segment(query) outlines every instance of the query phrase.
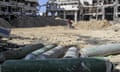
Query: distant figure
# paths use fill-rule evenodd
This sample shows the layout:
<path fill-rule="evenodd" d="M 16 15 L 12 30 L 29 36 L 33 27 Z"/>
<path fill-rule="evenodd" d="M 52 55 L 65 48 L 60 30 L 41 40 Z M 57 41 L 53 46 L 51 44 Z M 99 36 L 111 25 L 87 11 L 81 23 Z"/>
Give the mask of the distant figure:
<path fill-rule="evenodd" d="M 72 23 L 70 19 L 69 20 L 68 18 L 67 23 L 68 28 L 73 28 L 72 25 Z"/>

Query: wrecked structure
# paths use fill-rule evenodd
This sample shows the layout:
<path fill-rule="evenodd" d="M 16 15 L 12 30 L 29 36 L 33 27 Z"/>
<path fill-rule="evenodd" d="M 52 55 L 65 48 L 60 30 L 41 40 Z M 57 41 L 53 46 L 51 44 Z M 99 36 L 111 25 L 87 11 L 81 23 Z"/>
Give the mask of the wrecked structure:
<path fill-rule="evenodd" d="M 77 18 L 79 17 L 77 17 L 79 13 L 79 0 L 49 0 L 48 3 L 47 9 L 47 13 L 51 12 L 52 16 L 54 16 L 57 11 L 57 15 L 60 17 L 64 18 L 64 19 L 68 18 L 73 19 L 76 21 L 77 21 Z M 75 18 L 73 18 L 73 17 L 74 17 Z"/>
<path fill-rule="evenodd" d="M 36 6 L 37 8 L 38 4 L 37 0 L 0 0 L 0 17 L 1 17 L 9 21 L 14 18 L 21 15 L 36 15 L 37 10 Z"/>
<path fill-rule="evenodd" d="M 79 20 L 88 20 L 92 18 L 99 20 L 99 19 L 102 20 L 100 19 L 114 20 L 119 18 L 120 16 L 120 0 L 49 0 L 48 3 L 47 9 L 47 13 L 50 12 L 51 12 L 52 15 L 54 15 L 54 13 L 57 13 L 58 16 L 63 18 L 66 19 L 66 18 L 70 18 L 76 21 Z"/>

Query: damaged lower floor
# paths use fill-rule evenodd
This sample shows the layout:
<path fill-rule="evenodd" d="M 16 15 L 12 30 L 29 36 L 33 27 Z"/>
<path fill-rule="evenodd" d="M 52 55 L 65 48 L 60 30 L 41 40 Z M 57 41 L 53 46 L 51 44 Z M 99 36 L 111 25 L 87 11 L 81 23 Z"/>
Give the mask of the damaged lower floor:
<path fill-rule="evenodd" d="M 51 16 L 57 16 L 65 19 L 69 19 L 67 18 L 74 20 L 76 22 L 80 20 L 90 20 L 92 17 L 92 19 L 101 20 L 105 20 L 103 19 L 110 20 L 115 20 L 119 18 L 120 16 L 120 1 L 118 0 L 93 0 L 92 4 L 90 4 L 87 2 L 86 1 L 83 5 L 81 2 L 77 1 L 78 2 L 74 1 L 70 0 L 71 1 L 63 1 L 65 2 L 61 1 L 54 1 L 51 3 L 50 1 L 47 9 L 47 15 L 49 12 L 53 15 Z M 54 6 L 54 5 L 56 5 L 55 9 Z M 57 15 L 54 14 L 58 13 L 57 14 Z"/>

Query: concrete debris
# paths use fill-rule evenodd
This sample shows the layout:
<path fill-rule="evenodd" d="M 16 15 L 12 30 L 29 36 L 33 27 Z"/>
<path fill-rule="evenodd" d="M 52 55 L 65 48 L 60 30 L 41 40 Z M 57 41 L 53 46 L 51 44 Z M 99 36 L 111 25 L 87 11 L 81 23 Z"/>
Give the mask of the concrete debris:
<path fill-rule="evenodd" d="M 25 27 L 23 28 L 12 28 L 11 32 L 11 36 L 10 36 L 12 39 L 5 42 L 0 41 L 0 62 L 13 59 L 22 59 L 23 60 L 25 56 L 28 56 L 24 59 L 28 61 L 31 59 L 34 60 L 44 60 L 44 61 L 52 59 L 56 59 L 56 61 L 60 59 L 58 58 L 61 58 L 61 60 L 69 58 L 73 58 L 78 59 L 79 55 L 78 55 L 80 52 L 83 58 L 89 57 L 93 57 L 93 56 L 97 57 L 101 56 L 104 57 L 114 64 L 118 64 L 120 60 L 119 61 L 119 56 L 113 57 L 105 57 L 114 54 L 119 54 L 120 52 L 120 44 L 119 46 L 120 40 L 120 25 L 118 24 L 114 25 L 105 20 L 101 21 L 92 20 L 88 22 L 86 21 L 82 21 L 75 25 L 75 29 L 67 29 L 65 25 L 66 25 L 65 21 L 59 18 L 43 17 L 30 17 L 24 16 L 26 17 L 19 17 L 15 19 L 12 21 L 11 22 L 12 27 Z M 56 46 L 49 49 L 46 49 L 45 47 L 50 44 L 55 44 L 53 43 L 57 44 L 57 48 Z M 38 45 L 37 48 L 33 46 L 31 47 L 28 46 L 34 43 L 42 43 L 42 46 Z M 1 20 L 0 22 L 0 26 L 7 27 L 9 27 L 9 25 L 2 25 Z M 81 64 L 84 66 L 86 66 L 85 62 Z M 32 28 L 34 27 L 40 27 L 38 28 Z M 24 28 L 26 27 L 31 27 L 29 28 Z M 86 50 L 88 51 L 90 52 L 86 52 Z M 41 50 L 39 49 L 44 48 Z M 35 55 L 38 54 L 37 56 Z M 68 48 L 68 52 L 67 50 Z"/>
<path fill-rule="evenodd" d="M 36 50 L 44 46 L 43 44 L 39 43 L 38 44 L 34 44 L 23 46 L 25 47 L 20 47 L 16 49 L 12 49 L 2 52 L 0 52 L 0 59 L 1 61 L 0 62 L 4 62 L 5 60 L 14 59 L 20 59 L 24 57 L 28 54 L 35 50 Z"/>
<path fill-rule="evenodd" d="M 17 27 L 38 27 L 51 26 L 62 26 L 66 25 L 66 22 L 64 20 L 60 20 L 59 18 L 59 20 L 51 17 L 43 17 L 45 16 L 37 17 L 23 16 L 21 18 L 21 16 L 11 21 L 12 26 Z"/>
<path fill-rule="evenodd" d="M 99 20 L 101 21 L 97 20 L 93 20 L 93 19 L 89 21 L 81 21 L 76 24 L 75 27 L 78 28 L 89 30 L 93 30 L 104 29 L 111 26 L 111 24 L 106 20 Z"/>
<path fill-rule="evenodd" d="M 8 21 L 4 20 L 5 19 L 0 18 L 0 27 L 11 28 L 11 26 Z"/>

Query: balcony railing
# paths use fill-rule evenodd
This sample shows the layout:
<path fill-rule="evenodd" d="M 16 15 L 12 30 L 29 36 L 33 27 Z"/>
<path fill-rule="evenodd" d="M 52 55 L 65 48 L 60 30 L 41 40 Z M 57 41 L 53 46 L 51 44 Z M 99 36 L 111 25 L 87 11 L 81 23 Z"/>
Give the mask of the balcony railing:
<path fill-rule="evenodd" d="M 8 2 L 6 2 L 0 1 L 0 5 L 1 5 L 5 6 L 3 5 L 8 6 L 11 4 Z"/>
<path fill-rule="evenodd" d="M 18 3 L 17 6 L 22 7 L 26 5 L 23 3 Z"/>
<path fill-rule="evenodd" d="M 26 0 L 24 1 L 34 2 L 38 2 L 38 0 Z"/>
<path fill-rule="evenodd" d="M 12 5 L 17 5 L 17 2 L 15 1 L 10 1 L 9 3 Z"/>
<path fill-rule="evenodd" d="M 38 8 L 34 7 L 25 6 L 24 9 L 27 10 L 36 10 Z"/>
<path fill-rule="evenodd" d="M 21 15 L 23 13 L 19 12 L 13 12 L 10 14 L 17 15 Z"/>

